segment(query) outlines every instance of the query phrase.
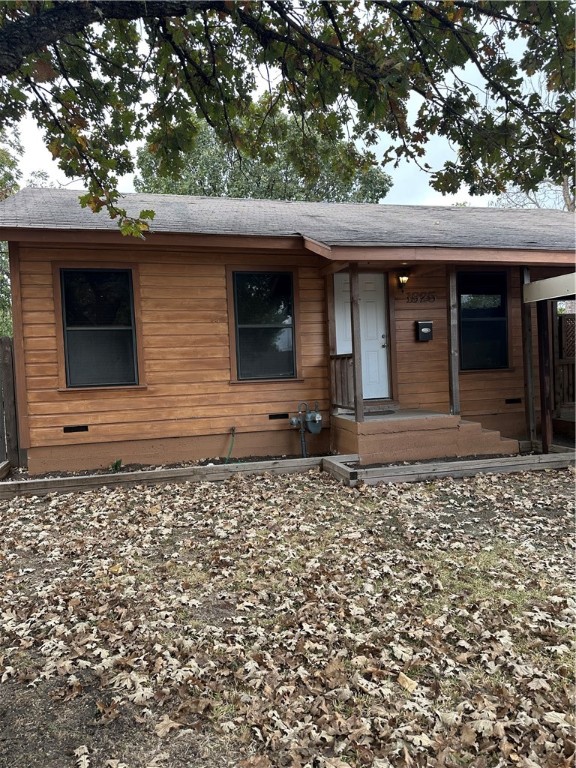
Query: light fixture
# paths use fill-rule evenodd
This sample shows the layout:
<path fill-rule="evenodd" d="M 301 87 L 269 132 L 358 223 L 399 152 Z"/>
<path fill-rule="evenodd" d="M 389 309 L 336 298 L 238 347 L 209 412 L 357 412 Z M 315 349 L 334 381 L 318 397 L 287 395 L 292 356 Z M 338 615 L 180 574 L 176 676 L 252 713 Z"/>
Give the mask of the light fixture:
<path fill-rule="evenodd" d="M 404 269 L 399 270 L 397 274 L 397 278 L 399 287 L 402 292 L 409 279 L 410 274 L 410 270 L 406 268 L 402 268 Z"/>

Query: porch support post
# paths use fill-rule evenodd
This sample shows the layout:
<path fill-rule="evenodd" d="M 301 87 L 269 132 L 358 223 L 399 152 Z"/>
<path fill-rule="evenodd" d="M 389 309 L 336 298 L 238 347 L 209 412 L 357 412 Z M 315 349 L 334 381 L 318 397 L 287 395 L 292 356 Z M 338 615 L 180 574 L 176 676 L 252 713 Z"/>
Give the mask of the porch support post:
<path fill-rule="evenodd" d="M 537 301 L 538 341 L 539 371 L 541 418 L 541 429 L 542 451 L 545 454 L 549 453 L 552 440 L 552 381 L 551 358 L 550 311 L 548 300 Z"/>
<path fill-rule="evenodd" d="M 522 302 L 522 340 L 524 375 L 525 403 L 526 423 L 528 430 L 529 439 L 533 447 L 537 438 L 536 429 L 535 396 L 535 390 L 533 360 L 533 345 L 531 304 Z M 524 266 L 521 270 L 521 281 L 522 285 L 526 285 L 530 283 L 530 269 Z"/>
<path fill-rule="evenodd" d="M 458 323 L 458 301 L 456 271 L 450 268 L 449 273 L 449 370 L 451 415 L 459 415 L 461 410 L 460 398 L 459 373 L 460 361 Z"/>
<path fill-rule="evenodd" d="M 364 422 L 364 411 L 361 354 L 360 318 L 359 295 L 359 282 L 358 267 L 357 263 L 350 264 L 350 295 L 351 317 L 352 348 L 353 362 L 354 396 L 355 422 Z"/>
<path fill-rule="evenodd" d="M 333 274 L 328 274 L 325 279 L 326 303 L 326 315 L 328 331 L 328 335 L 329 351 L 330 355 L 336 354 L 336 341 L 335 318 L 334 280 Z"/>
<path fill-rule="evenodd" d="M 328 274 L 325 278 L 326 306 L 326 317 L 328 332 L 328 337 L 330 364 L 330 411 L 335 404 L 337 388 L 335 376 L 336 374 L 334 356 L 336 353 L 335 313 L 334 286 L 334 279 L 333 274 Z"/>

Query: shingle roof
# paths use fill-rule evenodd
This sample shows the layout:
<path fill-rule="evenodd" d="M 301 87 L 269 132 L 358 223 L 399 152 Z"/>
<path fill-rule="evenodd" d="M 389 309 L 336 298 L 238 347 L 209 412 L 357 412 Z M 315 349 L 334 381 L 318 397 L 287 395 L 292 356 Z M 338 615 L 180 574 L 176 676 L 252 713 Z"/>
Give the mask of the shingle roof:
<path fill-rule="evenodd" d="M 217 198 L 147 194 L 126 194 L 120 202 L 130 215 L 137 216 L 142 209 L 153 209 L 156 214 L 150 230 L 158 233 L 279 236 L 301 235 L 331 246 L 430 246 L 437 247 L 571 250 L 575 244 L 573 213 L 552 210 L 457 207 L 403 206 L 380 204 L 316 203 Z M 118 223 L 110 219 L 106 212 L 95 214 L 78 204 L 79 191 L 28 188 L 0 203 L 0 241 L 3 228 L 25 228 L 59 230 L 115 231 Z"/>

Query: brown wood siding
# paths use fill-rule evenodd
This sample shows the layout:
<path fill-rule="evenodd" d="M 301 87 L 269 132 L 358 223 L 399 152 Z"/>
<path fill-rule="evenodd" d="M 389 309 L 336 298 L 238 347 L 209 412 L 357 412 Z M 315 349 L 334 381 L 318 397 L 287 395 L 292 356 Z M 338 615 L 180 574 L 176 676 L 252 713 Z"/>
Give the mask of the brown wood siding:
<path fill-rule="evenodd" d="M 69 242 L 60 244 L 25 243 L 13 249 L 16 329 L 21 323 L 22 333 L 17 339 L 22 432 L 43 462 L 49 462 L 50 448 L 59 446 L 63 456 L 73 457 L 76 445 L 86 461 L 96 454 L 105 465 L 110 446 L 131 446 L 132 456 L 149 456 L 154 444 L 175 446 L 173 461 L 183 445 L 227 446 L 232 426 L 237 430 L 237 444 L 277 453 L 298 442 L 297 430 L 291 430 L 286 419 L 269 420 L 269 414 L 294 414 L 300 401 L 318 402 L 328 427 L 329 391 L 327 312 L 322 258 L 300 251 L 204 251 L 179 247 L 89 244 L 76 247 Z M 55 263 L 75 263 L 93 266 L 138 265 L 139 311 L 141 353 L 139 359 L 146 386 L 63 390 L 59 346 L 62 333 L 53 273 Z M 390 275 L 392 396 L 404 407 L 448 413 L 450 409 L 448 352 L 448 298 L 446 265 L 415 265 L 404 293 L 395 285 L 395 272 Z M 297 331 L 299 379 L 261 382 L 234 382 L 232 367 L 227 268 L 248 266 L 294 270 L 298 299 Z M 510 368 L 503 371 L 466 372 L 459 375 L 462 416 L 508 436 L 521 437 L 525 431 L 520 270 L 511 267 L 509 312 Z M 416 342 L 414 325 L 417 320 L 433 320 L 435 334 L 430 342 Z M 88 425 L 89 432 L 63 433 L 66 425 Z M 563 270 L 533 270 L 533 279 Z M 435 301 L 413 300 L 429 294 Z M 518 398 L 520 403 L 505 404 L 505 400 Z M 338 447 L 353 450 L 346 440 Z"/>
<path fill-rule="evenodd" d="M 240 457 L 252 456 L 256 457 L 281 455 L 300 456 L 300 439 L 297 429 L 281 432 L 243 433 L 236 435 L 233 446 L 230 434 L 221 434 L 174 438 L 158 438 L 150 440 L 116 441 L 112 443 L 97 443 L 33 448 L 30 454 L 34 473 L 59 470 L 72 471 L 90 468 L 105 468 L 118 458 L 125 464 L 148 464 L 155 465 L 176 462 L 186 459 L 224 457 L 232 449 L 230 461 Z M 307 435 L 307 444 L 310 454 L 317 455 L 328 452 L 329 431 L 324 429 L 320 435 Z"/>
<path fill-rule="evenodd" d="M 325 324 L 324 279 L 320 271 L 321 258 L 312 257 L 319 265 L 310 267 L 311 255 L 272 253 L 250 255 L 191 253 L 175 250 L 163 251 L 130 247 L 74 248 L 68 245 L 50 248 L 32 245 L 20 248 L 24 358 L 31 447 L 35 447 L 228 434 L 234 426 L 238 433 L 268 432 L 273 446 L 275 433 L 290 429 L 286 419 L 269 420 L 269 414 L 296 412 L 299 401 L 317 401 L 326 416 L 328 407 L 327 334 Z M 138 263 L 142 354 L 140 361 L 146 386 L 96 389 L 59 390 L 58 338 L 61 333 L 52 272 L 54 262 L 98 266 Z M 230 341 L 228 319 L 226 266 L 240 265 L 294 269 L 299 304 L 297 335 L 300 360 L 299 380 L 231 383 Z M 65 425 L 88 425 L 89 432 L 63 433 Z"/>
<path fill-rule="evenodd" d="M 413 268 L 408 282 L 403 292 L 395 286 L 391 299 L 395 324 L 394 334 L 396 349 L 396 390 L 393 394 L 403 408 L 416 408 L 448 413 L 450 409 L 448 365 L 447 294 L 446 271 L 444 265 L 432 270 L 428 266 L 425 272 L 419 273 L 418 268 Z M 415 322 L 419 320 L 433 321 L 433 339 L 428 342 L 416 342 Z M 434 297 L 434 301 L 414 301 L 422 296 Z"/>

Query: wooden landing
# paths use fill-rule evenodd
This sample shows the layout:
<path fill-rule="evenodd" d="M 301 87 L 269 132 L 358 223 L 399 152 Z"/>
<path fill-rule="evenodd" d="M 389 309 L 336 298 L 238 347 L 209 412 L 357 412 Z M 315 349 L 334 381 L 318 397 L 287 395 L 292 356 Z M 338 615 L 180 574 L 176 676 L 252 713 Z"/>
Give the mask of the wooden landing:
<path fill-rule="evenodd" d="M 366 468 L 351 466 L 346 457 L 335 456 L 323 459 L 322 468 L 347 485 L 352 487 L 361 482 L 368 484 L 429 481 L 445 477 L 461 478 L 483 473 L 495 474 L 566 468 L 575 464 L 575 453 L 571 452 L 540 455 L 499 457 L 488 459 L 477 458 L 477 459 L 385 466 Z"/>

